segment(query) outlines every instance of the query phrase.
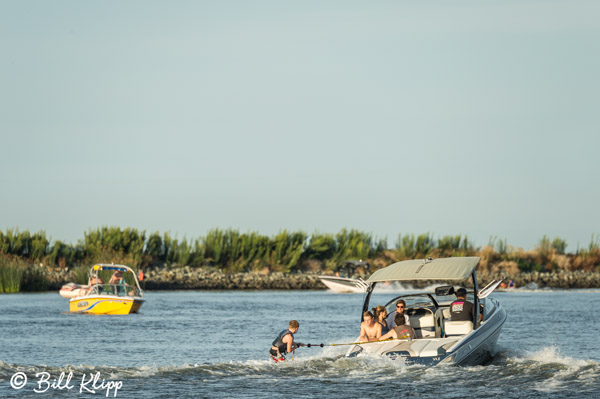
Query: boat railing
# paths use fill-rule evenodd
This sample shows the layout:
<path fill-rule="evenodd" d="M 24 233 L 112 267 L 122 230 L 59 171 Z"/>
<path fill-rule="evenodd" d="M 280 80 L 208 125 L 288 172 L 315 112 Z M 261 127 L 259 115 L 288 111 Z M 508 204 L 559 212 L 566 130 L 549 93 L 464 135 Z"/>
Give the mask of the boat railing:
<path fill-rule="evenodd" d="M 97 284 L 92 287 L 92 290 L 87 294 L 89 295 L 94 294 L 103 295 L 128 296 L 136 296 L 141 297 L 142 295 L 141 291 L 135 286 L 123 284 Z"/>

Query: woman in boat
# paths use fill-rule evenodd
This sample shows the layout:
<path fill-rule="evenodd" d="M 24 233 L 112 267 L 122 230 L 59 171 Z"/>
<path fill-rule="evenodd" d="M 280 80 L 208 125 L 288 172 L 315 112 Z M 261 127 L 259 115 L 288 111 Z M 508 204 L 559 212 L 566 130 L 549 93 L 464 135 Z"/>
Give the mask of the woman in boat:
<path fill-rule="evenodd" d="M 376 322 L 374 316 L 370 311 L 363 312 L 363 322 L 361 323 L 361 327 L 359 340 L 363 342 L 377 341 L 381 335 L 382 326 Z"/>
<path fill-rule="evenodd" d="M 415 331 L 408 323 L 405 316 L 400 314 L 396 314 L 395 320 L 396 326 L 391 329 L 387 334 L 381 336 L 380 340 L 391 339 L 410 339 L 410 340 L 415 338 Z"/>
<path fill-rule="evenodd" d="M 386 334 L 389 330 L 389 328 L 386 321 L 387 313 L 385 306 L 380 305 L 375 308 L 372 309 L 375 318 L 377 323 L 379 323 L 382 327 L 381 335 L 382 333 L 382 335 Z"/>

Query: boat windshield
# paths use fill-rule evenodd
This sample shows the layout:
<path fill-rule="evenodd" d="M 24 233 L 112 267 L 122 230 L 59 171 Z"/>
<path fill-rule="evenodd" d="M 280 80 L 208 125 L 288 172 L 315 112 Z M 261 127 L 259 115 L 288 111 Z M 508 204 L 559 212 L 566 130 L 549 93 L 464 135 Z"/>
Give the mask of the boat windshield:
<path fill-rule="evenodd" d="M 94 285 L 90 294 L 110 295 L 123 296 L 141 296 L 141 293 L 136 286 L 131 285 L 119 284 L 98 284 Z"/>
<path fill-rule="evenodd" d="M 395 309 L 395 304 L 397 300 L 401 299 L 405 301 L 408 308 L 417 307 L 427 307 L 436 305 L 428 294 L 413 294 L 411 295 L 404 295 L 398 296 L 386 303 L 386 309 L 393 308 L 392 311 L 396 310 Z"/>
<path fill-rule="evenodd" d="M 387 302 L 385 306 L 388 311 L 388 313 L 395 310 L 395 304 L 397 300 L 401 299 L 406 302 L 407 308 L 420 307 L 442 307 L 449 306 L 452 302 L 456 300 L 456 296 L 454 294 L 450 295 L 438 296 L 432 293 L 424 293 L 422 294 L 410 294 L 397 296 Z M 473 303 L 473 294 L 468 292 L 466 299 Z"/>

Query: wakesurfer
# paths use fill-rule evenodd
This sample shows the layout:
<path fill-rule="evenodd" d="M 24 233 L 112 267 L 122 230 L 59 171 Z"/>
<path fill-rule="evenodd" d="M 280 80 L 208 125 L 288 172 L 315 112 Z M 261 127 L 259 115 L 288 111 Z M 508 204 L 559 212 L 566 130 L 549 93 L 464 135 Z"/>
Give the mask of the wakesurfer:
<path fill-rule="evenodd" d="M 299 323 L 295 320 L 290 320 L 288 329 L 281 331 L 277 338 L 273 341 L 272 346 L 269 352 L 272 359 L 276 362 L 284 361 L 286 360 L 285 355 L 293 352 L 296 348 L 306 346 L 302 343 L 294 342 L 294 334 L 298 332 L 299 327 Z"/>

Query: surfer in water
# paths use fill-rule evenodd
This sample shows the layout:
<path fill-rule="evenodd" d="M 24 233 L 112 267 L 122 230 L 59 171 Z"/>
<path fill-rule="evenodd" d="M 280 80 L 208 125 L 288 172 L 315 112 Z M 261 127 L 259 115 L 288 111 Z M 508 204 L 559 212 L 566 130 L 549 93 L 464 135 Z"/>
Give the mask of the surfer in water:
<path fill-rule="evenodd" d="M 272 346 L 269 352 L 272 359 L 276 362 L 285 361 L 285 354 L 292 353 L 296 348 L 301 347 L 306 345 L 300 343 L 294 342 L 294 334 L 298 332 L 299 327 L 299 323 L 295 320 L 290 320 L 288 329 L 281 331 L 277 338 L 273 341 Z"/>

